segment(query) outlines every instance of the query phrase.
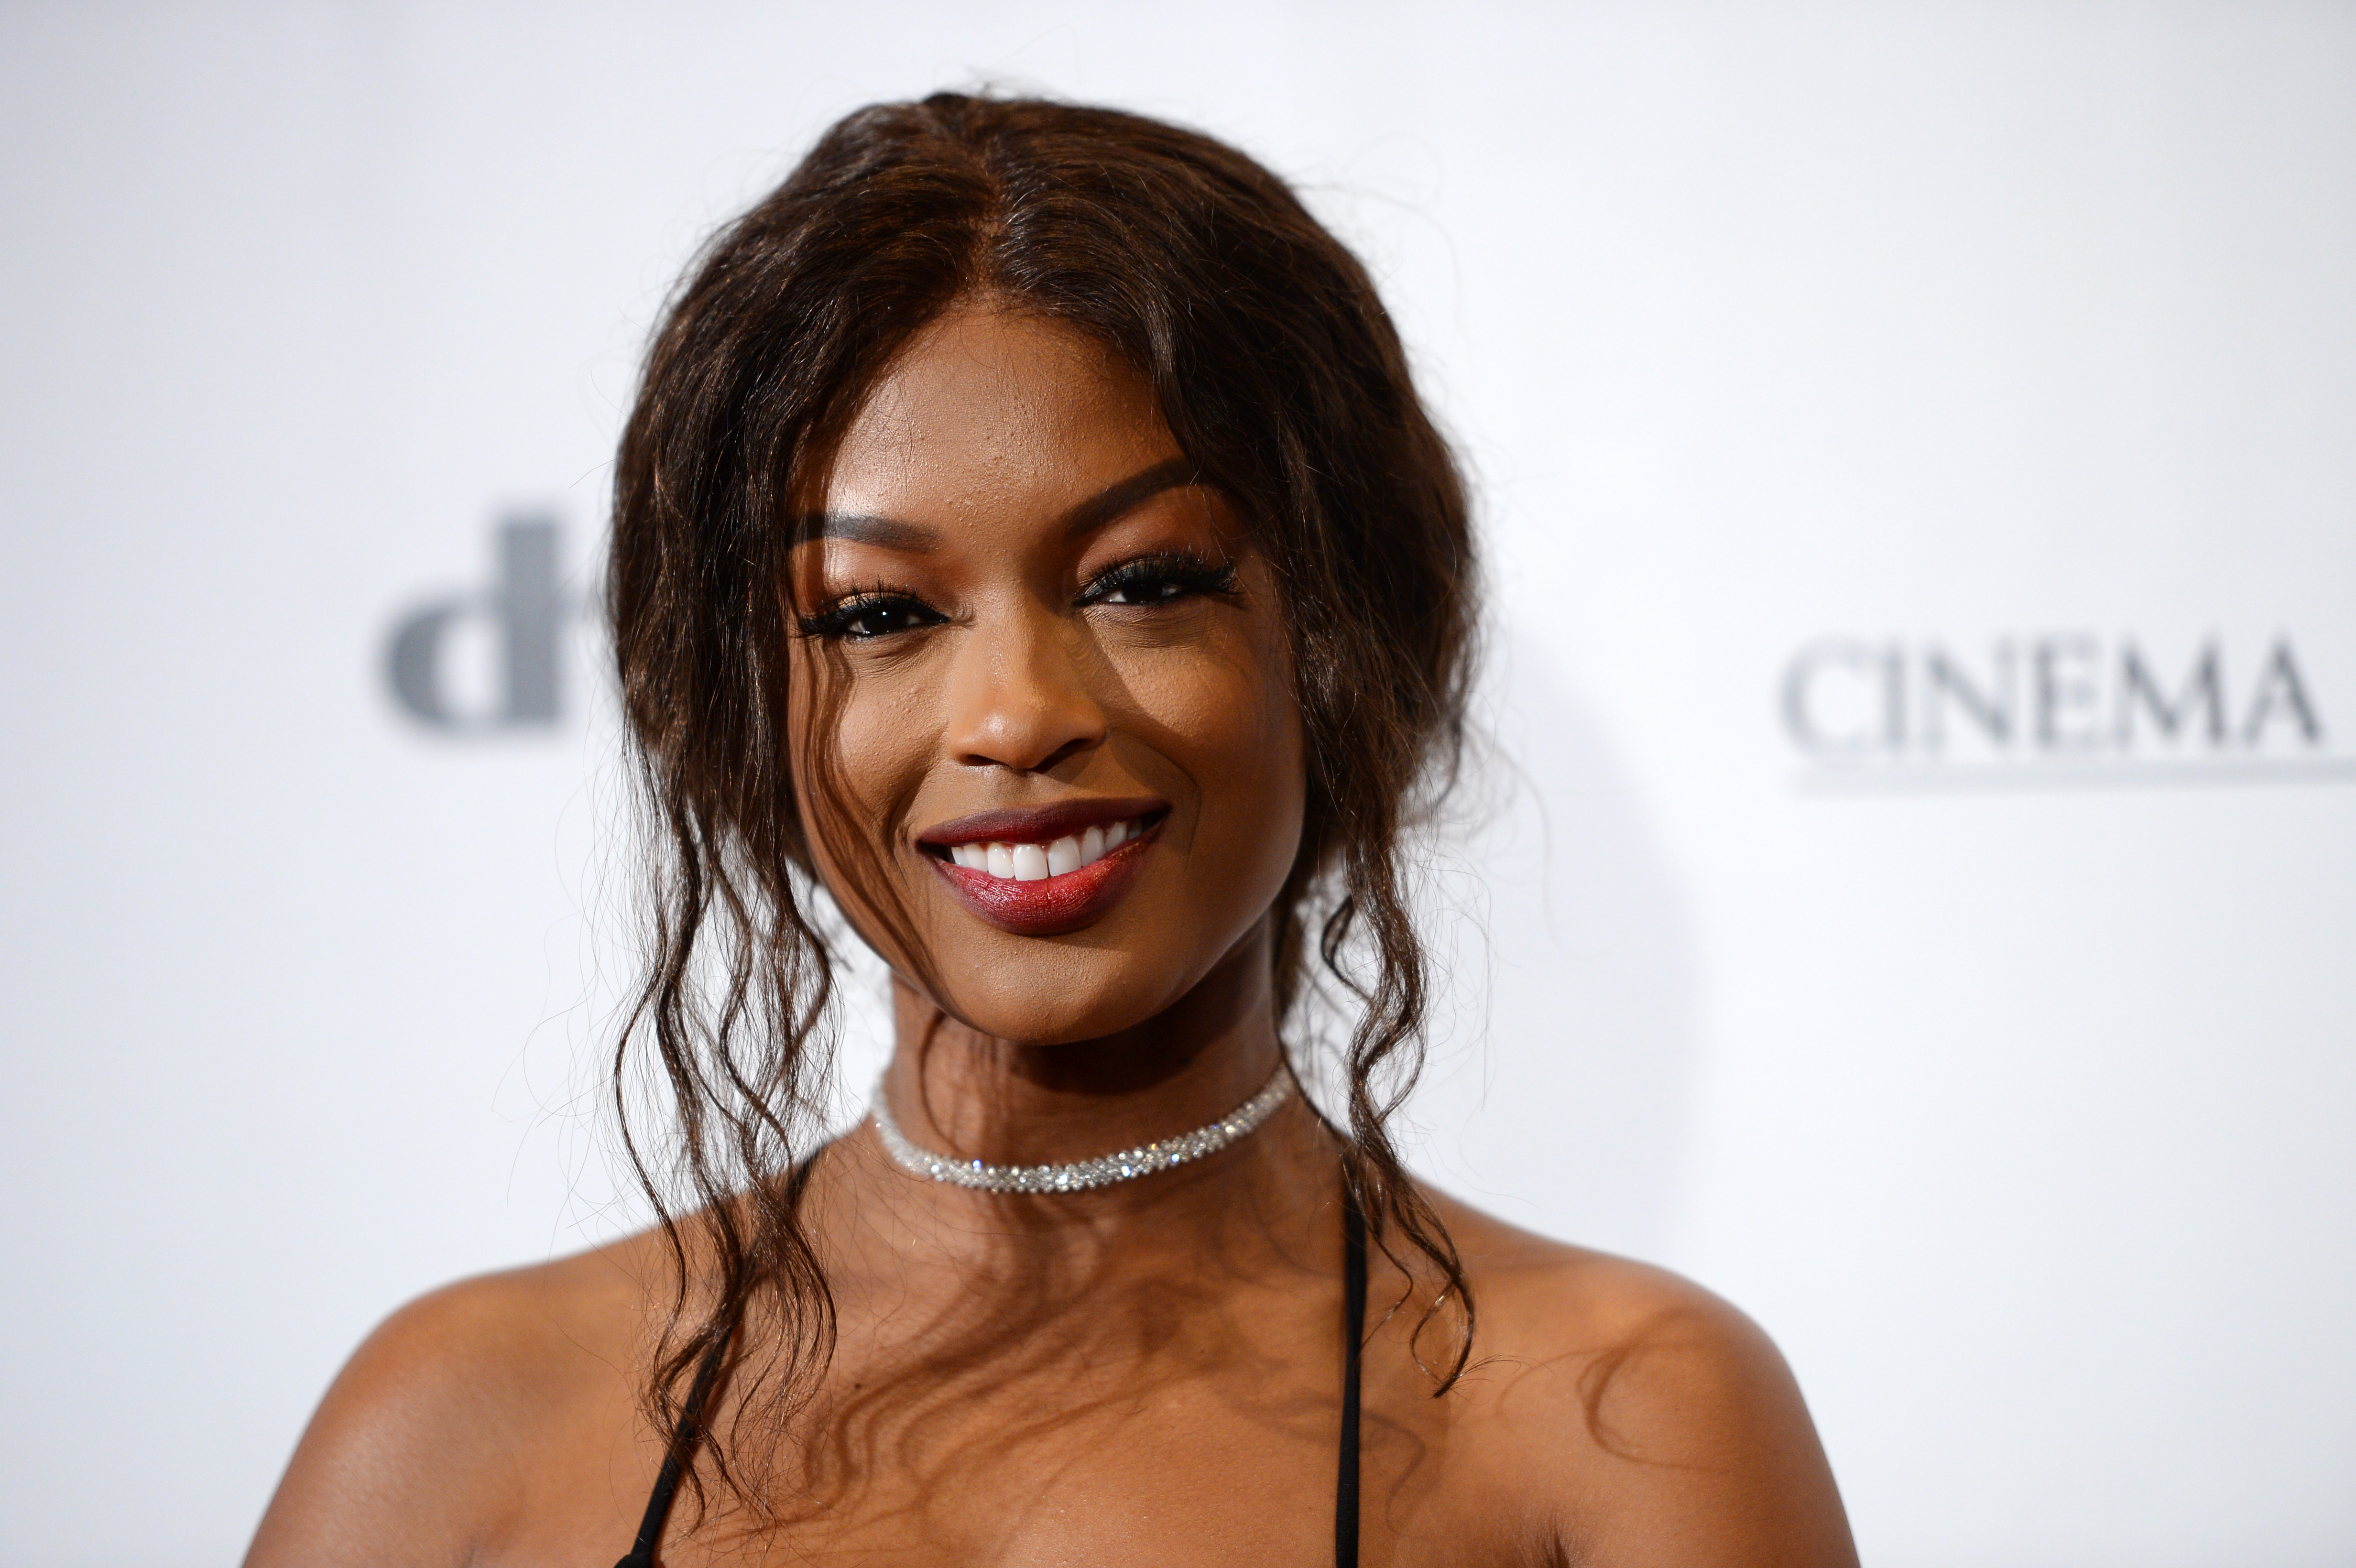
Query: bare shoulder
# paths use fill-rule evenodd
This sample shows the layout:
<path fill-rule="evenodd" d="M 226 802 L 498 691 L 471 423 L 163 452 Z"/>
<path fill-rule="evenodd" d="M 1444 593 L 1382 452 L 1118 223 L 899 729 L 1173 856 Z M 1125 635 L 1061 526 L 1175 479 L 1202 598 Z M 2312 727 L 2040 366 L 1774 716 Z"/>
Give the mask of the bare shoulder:
<path fill-rule="evenodd" d="M 586 1253 L 453 1284 L 402 1307 L 369 1336 L 336 1378 L 305 1433 L 249 1552 L 248 1568 L 345 1563 L 450 1564 L 476 1561 L 529 1498 L 539 1473 L 566 1450 L 630 1434 L 628 1412 L 645 1338 L 648 1267 L 658 1261 L 647 1238 L 637 1237 Z"/>
<path fill-rule="evenodd" d="M 1555 1549 L 1571 1563 L 1598 1564 L 1783 1564 L 1831 1568 L 1857 1561 L 1836 1485 L 1795 1380 L 1771 1339 L 1734 1306 L 1667 1270 L 1541 1238 L 1435 1194 L 1434 1202 L 1459 1246 L 1479 1313 L 1479 1329 L 1462 1395 L 1481 1413 L 1485 1459 L 1520 1496 L 1540 1505 Z"/>

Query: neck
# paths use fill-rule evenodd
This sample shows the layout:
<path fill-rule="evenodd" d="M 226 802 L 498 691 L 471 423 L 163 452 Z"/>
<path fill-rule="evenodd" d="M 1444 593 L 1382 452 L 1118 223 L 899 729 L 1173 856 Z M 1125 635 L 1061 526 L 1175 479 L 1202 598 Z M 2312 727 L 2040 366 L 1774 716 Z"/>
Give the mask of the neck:
<path fill-rule="evenodd" d="M 1151 1175 L 1066 1195 L 982 1192 L 913 1176 L 892 1162 L 873 1127 L 862 1128 L 820 1172 L 819 1201 L 842 1250 L 829 1261 L 840 1284 L 888 1279 L 907 1289 L 907 1269 L 946 1268 L 941 1288 L 969 1292 L 991 1279 L 1044 1299 L 1087 1298 L 1076 1282 L 1152 1278 L 1217 1257 L 1240 1267 L 1247 1259 L 1323 1253 L 1339 1195 L 1337 1155 L 1327 1129 L 1296 1093 L 1255 1131 L 1209 1157 Z M 1140 1027 L 1104 1038 L 1047 1046 L 1000 1040 L 962 1026 L 910 988 L 895 991 L 899 1042 L 883 1086 L 905 1136 L 934 1153 L 997 1165 L 1068 1164 L 1191 1132 L 1229 1115 L 1262 1088 L 1281 1063 L 1264 937 L 1240 944 L 1181 1001 Z"/>
<path fill-rule="evenodd" d="M 821 1255 L 845 1361 L 871 1379 L 938 1380 L 1014 1346 L 1050 1360 L 1061 1375 L 1092 1375 L 1124 1360 L 1229 1355 L 1240 1331 L 1299 1311 L 1306 1291 L 1323 1324 L 1342 1248 L 1340 1161 L 1332 1134 L 1296 1093 L 1255 1131 L 1210 1156 L 1132 1180 L 1064 1194 L 980 1191 L 912 1174 L 892 1161 L 873 1126 L 863 1126 L 819 1165 L 803 1211 Z M 996 1165 L 1067 1164 L 1194 1131 L 1237 1110 L 1281 1066 L 1265 945 L 1254 941 L 1230 955 L 1183 999 L 1145 1025 L 1108 1038 L 1051 1045 L 1007 1041 L 963 1027 L 910 989 L 896 992 L 898 1046 L 884 1086 L 905 1136 L 935 1153 Z"/>
<path fill-rule="evenodd" d="M 993 1164 L 1055 1164 L 1082 1160 L 1191 1131 L 1228 1115 L 1266 1084 L 1280 1062 L 1264 941 L 1247 941 L 1233 951 L 1180 1002 L 1135 1028 L 1098 1039 L 1046 1046 L 1005 1040 L 971 1029 L 905 985 L 894 984 L 897 1049 L 884 1081 L 892 1110 L 909 1139 L 937 1154 Z"/>

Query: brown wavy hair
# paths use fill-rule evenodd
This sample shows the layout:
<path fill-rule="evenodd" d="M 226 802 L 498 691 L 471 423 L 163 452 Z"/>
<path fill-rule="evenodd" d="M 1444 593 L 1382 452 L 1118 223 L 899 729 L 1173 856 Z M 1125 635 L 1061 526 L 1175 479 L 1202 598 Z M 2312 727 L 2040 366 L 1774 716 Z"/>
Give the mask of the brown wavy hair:
<path fill-rule="evenodd" d="M 1365 269 L 1274 174 L 1210 136 L 1126 112 L 1050 101 L 947 93 L 857 111 L 830 128 L 777 189 L 712 238 L 664 313 L 619 450 L 607 595 L 631 755 L 655 830 L 648 965 L 613 1062 L 626 1149 L 671 1246 L 678 1286 L 648 1392 L 648 1413 L 675 1443 L 693 1370 L 748 1314 L 776 1334 L 766 1370 L 738 1381 L 739 1409 L 787 1410 L 830 1353 L 832 1302 L 783 1177 L 812 1147 L 830 1071 L 830 1001 L 840 923 L 824 912 L 787 759 L 787 665 L 812 653 L 795 636 L 785 589 L 793 518 L 866 392 L 913 334 L 958 301 L 983 295 L 1091 334 L 1149 379 L 1170 430 L 1202 477 L 1233 499 L 1280 584 L 1306 736 L 1307 812 L 1300 850 L 1273 912 L 1279 1019 L 1297 1040 L 1319 995 L 1347 1027 L 1337 1047 L 1344 1175 L 1387 1253 L 1419 1253 L 1446 1285 L 1425 1301 L 1418 1332 L 1446 1317 L 1455 1343 L 1431 1364 L 1444 1389 L 1470 1355 L 1473 1309 L 1452 1241 L 1406 1173 L 1386 1126 L 1420 1065 L 1428 963 L 1406 907 L 1403 835 L 1457 769 L 1472 648 L 1475 577 L 1466 492 L 1451 453 L 1418 397 L 1398 336 Z M 652 1140 L 637 1102 L 648 1085 L 668 1110 L 669 1136 Z"/>

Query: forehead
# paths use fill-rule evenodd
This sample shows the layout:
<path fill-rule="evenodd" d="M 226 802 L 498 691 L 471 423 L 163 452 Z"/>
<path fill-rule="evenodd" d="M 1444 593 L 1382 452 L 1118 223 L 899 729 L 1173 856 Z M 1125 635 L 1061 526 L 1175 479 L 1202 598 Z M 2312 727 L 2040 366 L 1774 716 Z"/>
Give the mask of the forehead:
<path fill-rule="evenodd" d="M 955 309 L 920 332 L 888 368 L 854 418 L 833 457 L 824 499 L 825 510 L 937 523 L 1013 510 L 1050 517 L 1108 484 L 1180 453 L 1150 387 L 1124 360 L 1091 337 L 1052 319 L 987 306 Z"/>

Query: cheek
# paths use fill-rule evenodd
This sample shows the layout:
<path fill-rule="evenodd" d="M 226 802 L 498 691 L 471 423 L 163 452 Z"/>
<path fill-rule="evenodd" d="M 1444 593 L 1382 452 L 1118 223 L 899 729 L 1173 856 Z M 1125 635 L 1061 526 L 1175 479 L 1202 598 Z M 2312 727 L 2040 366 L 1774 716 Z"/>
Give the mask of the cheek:
<path fill-rule="evenodd" d="M 861 894 L 879 870 L 887 873 L 893 848 L 887 835 L 921 783 L 930 752 L 926 741 L 937 717 L 927 710 L 920 682 L 821 676 L 803 666 L 792 683 L 792 774 L 804 834 L 822 879 L 846 910 L 873 902 Z"/>
<path fill-rule="evenodd" d="M 1254 629 L 1252 635 L 1133 677 L 1129 688 L 1158 735 L 1154 742 L 1194 783 L 1200 803 L 1188 855 L 1212 875 L 1197 884 L 1209 898 L 1246 900 L 1255 916 L 1281 886 L 1298 849 L 1305 796 L 1304 754 L 1299 707 L 1292 691 L 1289 659 L 1280 637 Z"/>

